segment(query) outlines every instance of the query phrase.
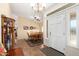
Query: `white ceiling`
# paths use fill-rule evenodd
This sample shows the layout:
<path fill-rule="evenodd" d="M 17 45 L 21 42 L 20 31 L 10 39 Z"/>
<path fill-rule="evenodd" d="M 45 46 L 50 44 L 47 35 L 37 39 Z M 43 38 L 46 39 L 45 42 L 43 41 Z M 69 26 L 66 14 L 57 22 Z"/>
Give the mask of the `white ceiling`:
<path fill-rule="evenodd" d="M 30 4 L 31 3 L 10 3 L 10 6 L 12 14 L 19 16 L 22 16 L 30 19 L 31 17 L 32 19 L 33 14 L 33 10 Z M 46 8 L 47 8 L 55 3 L 46 3 Z"/>

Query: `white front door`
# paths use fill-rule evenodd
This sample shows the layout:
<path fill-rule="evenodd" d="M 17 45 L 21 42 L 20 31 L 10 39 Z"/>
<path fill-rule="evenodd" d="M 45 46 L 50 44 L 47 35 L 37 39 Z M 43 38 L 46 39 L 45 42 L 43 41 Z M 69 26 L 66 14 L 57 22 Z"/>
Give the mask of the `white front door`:
<path fill-rule="evenodd" d="M 66 17 L 65 13 L 66 15 L 65 11 L 61 12 L 60 12 L 50 16 L 50 18 L 48 20 L 48 36 L 49 40 L 47 41 L 49 41 L 49 45 L 48 46 L 53 48 L 61 52 L 64 52 L 64 50 L 66 46 L 67 43 L 66 38 Z"/>

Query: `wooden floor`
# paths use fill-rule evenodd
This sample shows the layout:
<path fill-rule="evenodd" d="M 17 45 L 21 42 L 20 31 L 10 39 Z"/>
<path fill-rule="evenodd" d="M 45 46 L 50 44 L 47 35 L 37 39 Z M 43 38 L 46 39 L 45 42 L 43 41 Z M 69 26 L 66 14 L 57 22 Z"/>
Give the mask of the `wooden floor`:
<path fill-rule="evenodd" d="M 8 50 L 8 52 L 6 56 L 24 56 L 24 54 L 21 48 L 16 48 Z"/>
<path fill-rule="evenodd" d="M 21 48 L 22 48 L 24 55 L 25 56 L 45 56 L 45 54 L 44 53 L 40 51 L 40 46 L 31 47 L 24 41 L 26 40 L 21 39 L 19 40 L 17 40 L 17 44 L 16 45 Z"/>

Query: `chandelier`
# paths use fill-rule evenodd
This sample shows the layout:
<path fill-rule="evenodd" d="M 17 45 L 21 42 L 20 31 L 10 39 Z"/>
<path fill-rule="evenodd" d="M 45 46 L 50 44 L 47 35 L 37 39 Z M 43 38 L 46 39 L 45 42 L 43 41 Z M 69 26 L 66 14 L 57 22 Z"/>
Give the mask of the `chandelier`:
<path fill-rule="evenodd" d="M 44 3 L 34 3 L 30 5 L 32 6 L 32 7 L 34 11 L 35 11 L 39 12 L 44 10 L 46 6 Z"/>
<path fill-rule="evenodd" d="M 46 6 L 44 3 L 32 3 L 31 5 L 34 12 L 34 16 L 33 14 L 34 19 L 38 20 L 42 19 L 43 11 L 45 10 Z"/>

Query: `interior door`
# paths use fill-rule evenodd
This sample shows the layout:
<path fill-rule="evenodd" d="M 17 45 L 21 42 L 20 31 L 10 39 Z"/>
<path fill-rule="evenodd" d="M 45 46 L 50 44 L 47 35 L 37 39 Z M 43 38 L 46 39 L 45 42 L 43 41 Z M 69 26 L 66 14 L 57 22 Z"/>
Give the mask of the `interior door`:
<path fill-rule="evenodd" d="M 65 19 L 66 21 L 66 17 L 65 13 L 66 15 L 65 11 L 61 12 L 60 12 L 50 16 L 50 19 L 48 21 L 48 31 L 49 29 L 48 33 L 49 43 L 49 47 L 51 47 L 61 52 L 64 52 L 65 46 L 66 48 L 66 42 L 67 44 L 66 39 L 66 23 Z"/>

